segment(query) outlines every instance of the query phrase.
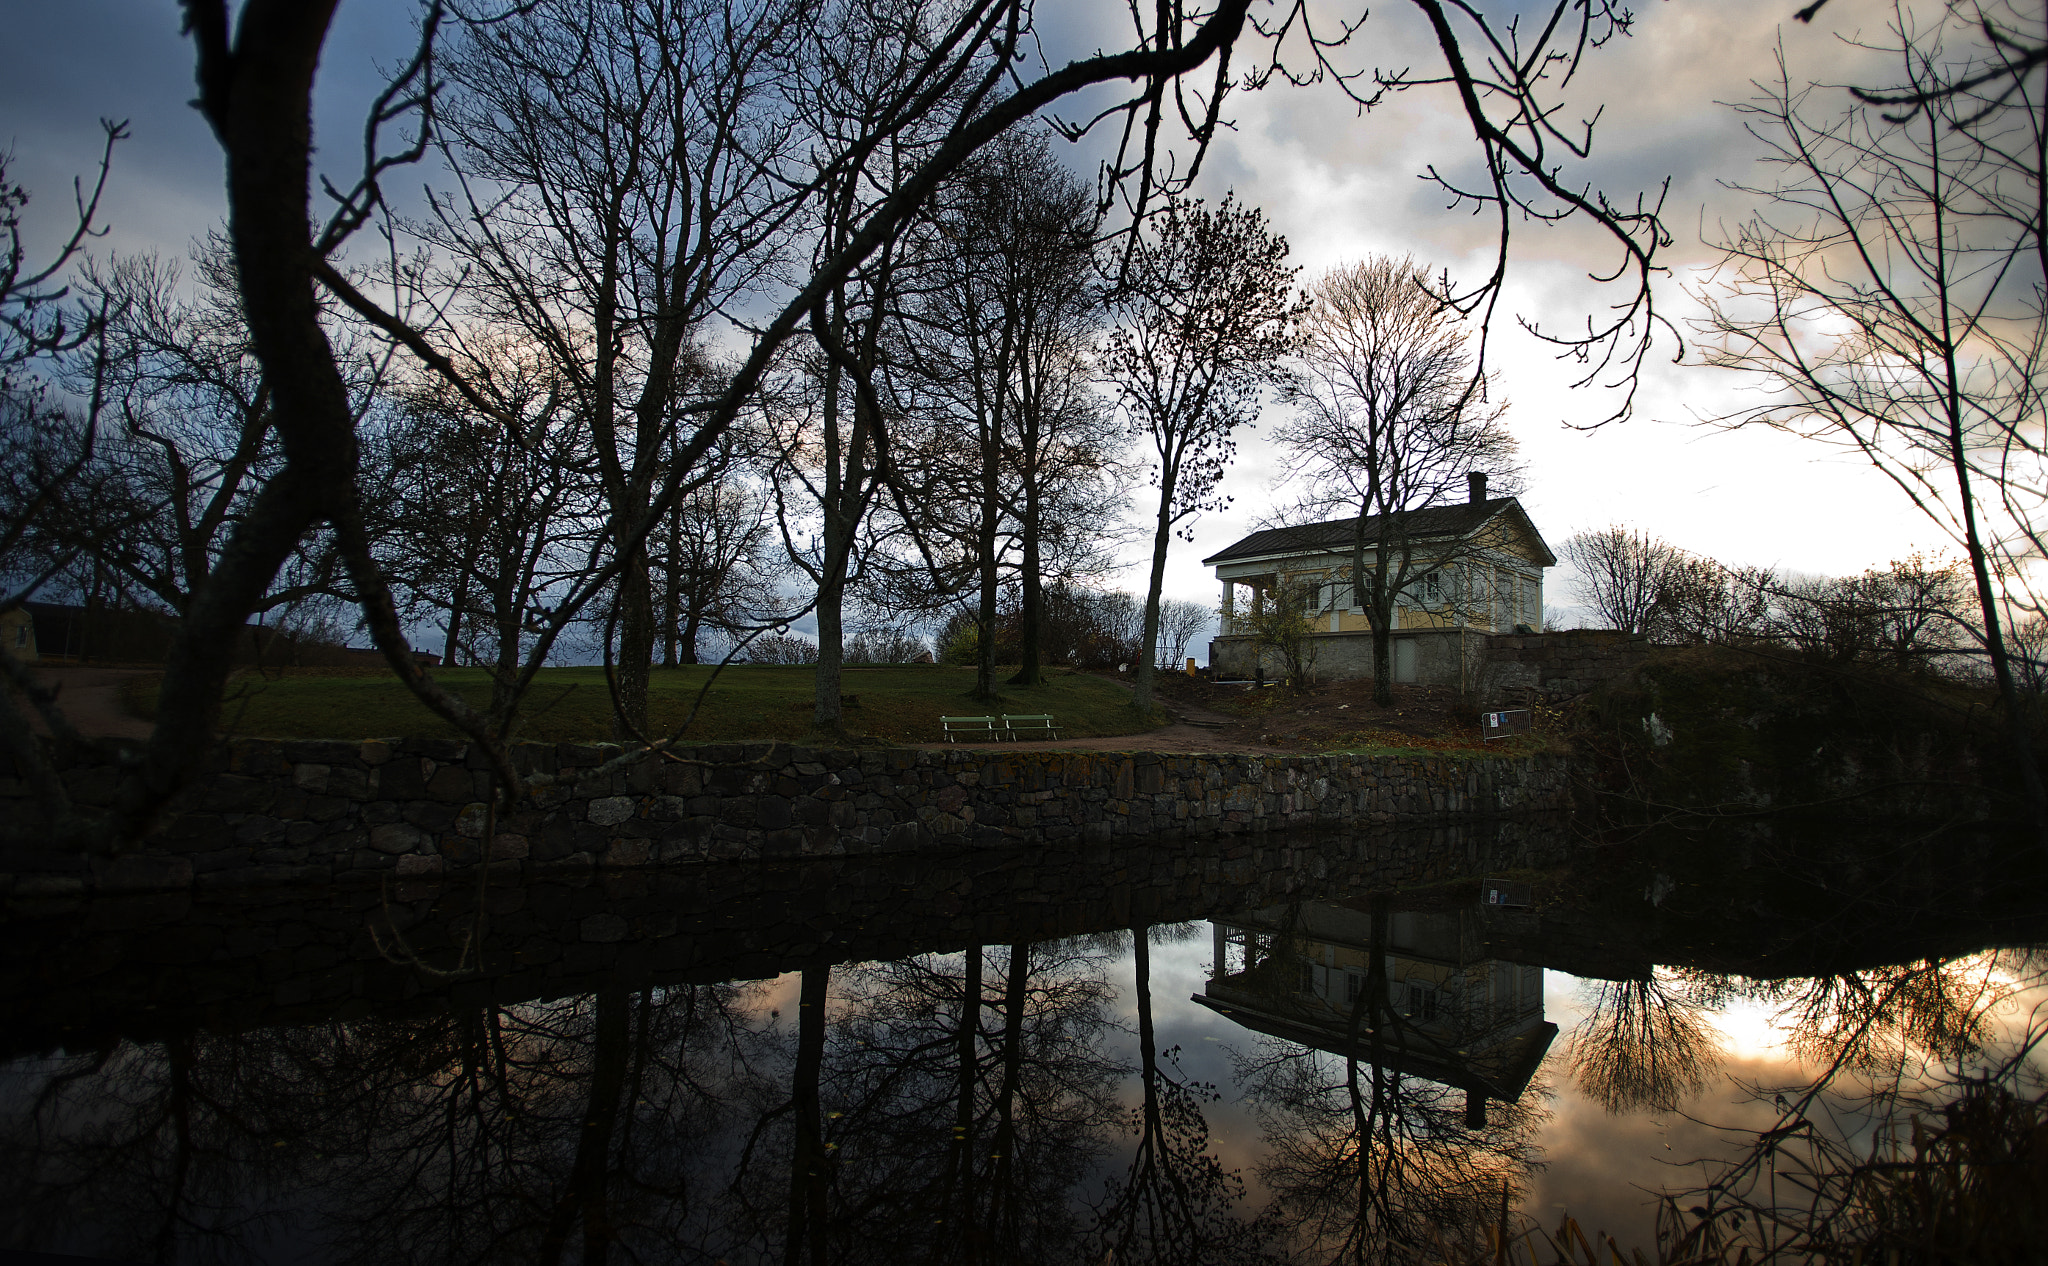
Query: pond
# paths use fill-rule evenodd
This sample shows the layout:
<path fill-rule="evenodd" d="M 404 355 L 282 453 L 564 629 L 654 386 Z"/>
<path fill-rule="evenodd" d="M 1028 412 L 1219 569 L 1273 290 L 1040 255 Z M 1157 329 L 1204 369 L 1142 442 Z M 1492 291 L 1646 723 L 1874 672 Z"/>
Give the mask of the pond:
<path fill-rule="evenodd" d="M 1800 1261 L 1856 1236 L 1906 1244 L 1893 1184 L 1969 1180 L 2012 1236 L 2028 1236 L 2044 1164 L 1972 1168 L 1977 1152 L 2037 1128 L 2047 905 L 2017 840 L 1979 833 L 1918 839 L 1754 827 L 1590 843 L 1554 822 L 1422 834 L 1411 845 L 1442 864 L 1399 891 L 1378 890 L 1339 839 L 997 852 L 685 869 L 508 882 L 11 902 L 0 964 L 0 1247 L 120 1261 L 1167 1262 L 1490 1260 L 1488 1236 L 1556 1234 L 1564 1218 L 1629 1248 L 1791 1246 Z"/>

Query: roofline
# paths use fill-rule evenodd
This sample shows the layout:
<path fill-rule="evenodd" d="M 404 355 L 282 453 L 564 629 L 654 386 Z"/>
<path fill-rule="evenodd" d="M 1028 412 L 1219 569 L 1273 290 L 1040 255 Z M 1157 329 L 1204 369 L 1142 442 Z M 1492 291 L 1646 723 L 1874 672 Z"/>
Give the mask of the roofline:
<path fill-rule="evenodd" d="M 1483 526 L 1512 509 L 1524 527 L 1536 541 L 1542 554 L 1542 567 L 1558 566 L 1558 559 L 1521 505 L 1518 498 L 1510 496 L 1498 499 L 1500 504 L 1465 532 L 1438 532 L 1416 535 L 1414 540 L 1459 539 L 1473 535 Z M 1199 565 L 1209 567 L 1218 565 L 1219 560 L 1233 564 L 1283 560 L 1321 554 L 1342 553 L 1347 547 L 1304 546 L 1299 548 L 1222 559 L 1229 548 L 1201 559 Z M 1355 522 L 1356 516 L 1351 519 L 1330 520 L 1323 523 L 1299 526 L 1306 527 Z"/>

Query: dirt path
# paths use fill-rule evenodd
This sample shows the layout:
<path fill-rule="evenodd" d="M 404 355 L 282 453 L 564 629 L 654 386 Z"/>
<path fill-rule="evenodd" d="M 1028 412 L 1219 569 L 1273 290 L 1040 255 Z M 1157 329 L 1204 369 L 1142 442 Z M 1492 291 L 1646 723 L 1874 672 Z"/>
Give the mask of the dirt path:
<path fill-rule="evenodd" d="M 999 741 L 974 743 L 926 743 L 913 745 L 928 750 L 941 750 L 951 746 L 1033 751 L 1062 750 L 1097 751 L 1141 751 L 1180 754 L 1298 754 L 1298 750 L 1252 741 L 1229 732 L 1241 729 L 1238 720 L 1191 702 L 1175 700 L 1164 705 L 1174 722 L 1164 727 L 1136 734 L 1060 740 Z M 1117 685 L 1129 690 L 1128 684 L 1117 680 Z"/>
<path fill-rule="evenodd" d="M 998 748 L 1006 750 L 1037 751 L 1068 750 L 1091 751 L 1141 751 L 1180 754 L 1300 754 L 1300 750 L 1235 740 L 1204 726 L 1178 723 L 1138 734 L 1064 740 L 1007 741 L 957 744 L 927 743 L 913 745 L 927 750 L 943 750 L 949 747 Z"/>
<path fill-rule="evenodd" d="M 129 711 L 122 697 L 122 686 L 134 677 L 156 670 L 65 664 L 39 664 L 35 667 L 40 679 L 59 688 L 58 703 L 77 731 L 87 737 L 147 738 L 152 725 Z M 48 733 L 39 715 L 31 713 L 33 726 L 38 733 Z"/>

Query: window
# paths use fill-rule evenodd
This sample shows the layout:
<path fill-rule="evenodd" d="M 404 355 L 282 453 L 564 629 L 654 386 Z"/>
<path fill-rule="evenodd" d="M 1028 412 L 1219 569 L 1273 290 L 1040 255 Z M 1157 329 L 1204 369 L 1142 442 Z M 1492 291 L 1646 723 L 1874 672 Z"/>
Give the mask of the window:
<path fill-rule="evenodd" d="M 1305 994 L 1311 994 L 1315 992 L 1314 966 L 1309 962 L 1303 960 L 1300 964 L 1300 978 L 1298 991 Z"/>
<path fill-rule="evenodd" d="M 1437 1017 L 1439 996 L 1437 990 L 1419 982 L 1409 982 L 1407 986 L 1407 1002 L 1406 1013 L 1409 1018 L 1419 1021 L 1432 1021 Z"/>
<path fill-rule="evenodd" d="M 1439 572 L 1430 572 L 1411 583 L 1409 589 L 1414 601 L 1420 605 L 1432 607 L 1443 605 L 1444 599 L 1443 573 Z"/>
<path fill-rule="evenodd" d="M 1362 990 L 1364 981 L 1362 977 L 1353 973 L 1346 973 L 1346 995 L 1345 1000 L 1347 1005 L 1355 1004 Z"/>

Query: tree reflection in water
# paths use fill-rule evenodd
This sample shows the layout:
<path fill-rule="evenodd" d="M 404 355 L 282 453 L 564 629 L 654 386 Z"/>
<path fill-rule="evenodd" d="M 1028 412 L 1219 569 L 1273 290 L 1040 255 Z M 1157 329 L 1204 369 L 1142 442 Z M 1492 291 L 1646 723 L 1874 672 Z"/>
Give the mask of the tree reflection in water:
<path fill-rule="evenodd" d="M 1392 1261 L 1477 1258 L 1525 1200 L 1546 1098 L 1537 1071 L 1556 1028 L 1542 1017 L 1542 961 L 1589 924 L 1567 909 L 1556 924 L 1476 909 L 1391 913 L 1387 899 L 1330 895 L 1217 919 L 1215 964 L 1200 1002 L 1258 1037 L 1239 1044 L 1232 1071 L 1265 1147 L 1241 1179 L 1210 1132 L 1220 1091 L 1185 1074 L 1154 988 L 1170 929 L 928 952 L 889 962 L 813 963 L 771 982 L 626 987 L 516 1004 L 488 1004 L 493 980 L 455 982 L 385 1012 L 215 1032 L 200 1003 L 172 1022 L 108 1005 L 109 1030 L 146 1034 L 75 1055 L 14 1058 L 0 1084 L 0 1244 L 148 1261 L 859 1263 Z M 1745 1087 L 1772 1124 L 1739 1131 L 1665 1202 L 1659 1231 L 1667 1257 L 1845 1260 L 1886 1250 L 1925 1258 L 1936 1233 L 1988 1260 L 2023 1260 L 2046 1238 L 2048 1166 L 2040 1061 L 2048 961 L 2013 951 L 1958 954 L 1976 943 L 1940 928 L 1914 952 L 1953 956 L 1770 980 L 1667 965 L 1653 938 L 1570 951 L 1633 978 L 1589 986 L 1592 1008 L 1570 1046 L 1579 1084 L 1612 1112 L 1693 1110 L 1721 1055 L 1708 1016 L 1735 1002 L 1772 1008 L 1799 1079 Z M 1884 956 L 1820 943 L 1796 926 L 1753 960 L 1726 942 L 1699 956 L 1781 972 Z M 57 1007 L 36 1032 L 70 1033 Z"/>
<path fill-rule="evenodd" d="M 1571 1068 L 1581 1089 L 1610 1112 L 1670 1111 L 1714 1082 L 1721 1065 L 1718 1036 L 1706 1020 L 1700 998 L 1684 990 L 1685 981 L 1654 973 L 1646 978 L 1586 982 L 1582 989 L 1588 1011 L 1571 1035 Z"/>
<path fill-rule="evenodd" d="M 1373 900 L 1364 977 L 1350 997 L 1338 1039 L 1312 1044 L 1265 1037 L 1237 1059 L 1236 1078 L 1260 1120 L 1269 1152 L 1256 1171 L 1275 1201 L 1269 1213 L 1285 1236 L 1291 1261 L 1406 1262 L 1426 1252 L 1481 1254 L 1521 1198 L 1535 1154 L 1531 1136 L 1547 1114 L 1540 1083 L 1492 1105 L 1451 1083 L 1462 1078 L 1447 1065 L 1500 1026 L 1484 1009 L 1441 1013 L 1430 1034 L 1394 1003 L 1388 974 L 1390 906 L 1384 897 Z M 1301 937 L 1274 935 L 1263 960 L 1247 965 L 1247 973 L 1267 980 L 1269 1000 L 1286 997 L 1309 964 Z M 1403 1071 L 1406 1067 L 1430 1067 L 1434 1078 Z"/>
<path fill-rule="evenodd" d="M 1127 1170 L 1109 1180 L 1096 1214 L 1088 1260 L 1113 1262 L 1228 1263 L 1271 1260 L 1265 1251 L 1274 1229 L 1270 1218 L 1249 1219 L 1243 1213 L 1244 1182 L 1212 1153 L 1203 1107 L 1221 1097 L 1213 1085 L 1192 1082 L 1179 1071 L 1176 1048 L 1159 1051 L 1153 1017 L 1150 943 L 1157 937 L 1179 938 L 1181 927 L 1133 931 L 1134 1003 L 1138 1022 L 1140 1103 L 1127 1113 L 1126 1132 L 1136 1137 Z"/>
<path fill-rule="evenodd" d="M 783 1146 L 799 1159 L 791 1180 L 786 1261 L 982 1262 L 1069 1259 L 1079 1232 L 1069 1189 L 1100 1151 L 1120 1069 L 1101 1049 L 1114 1015 L 1103 962 L 1114 947 L 1084 939 L 965 951 L 841 969 L 828 1010 L 820 1010 L 815 1062 L 805 1052 L 796 1060 L 795 1125 L 786 1141 L 758 1131 L 751 1155 L 773 1155 Z M 761 1239 L 773 1238 L 761 1164 L 755 1159 L 735 1182 L 756 1215 Z M 804 1138 L 807 1095 L 814 1094 L 819 1123 L 814 1153 Z M 801 1084 L 815 1067 L 815 1090 Z"/>
<path fill-rule="evenodd" d="M 733 1212 L 723 1194 L 735 1122 L 767 1093 L 762 1069 L 777 1053 L 748 1010 L 755 987 L 719 985 L 590 995 L 511 1007 L 480 1007 L 413 1021 L 370 1020 L 133 1044 L 44 1066 L 8 1124 L 6 1190 L 20 1194 L 6 1238 L 150 1260 L 245 1260 L 301 1254 L 344 1262 L 610 1261 L 618 1247 L 675 1261 L 711 1260 L 702 1247 L 729 1241 Z M 96 1227 L 92 1242 L 72 1245 L 65 1228 Z"/>
<path fill-rule="evenodd" d="M 2006 951 L 1942 958 L 1784 982 L 1722 981 L 1727 992 L 1778 1002 L 1789 1048 L 1811 1072 L 1788 1084 L 1742 1083 L 1753 1101 L 1772 1104 L 1776 1118 L 1763 1131 L 1729 1131 L 1735 1155 L 1700 1161 L 1701 1183 L 1669 1194 L 1660 1213 L 1659 1241 L 1667 1254 L 1754 1261 L 2036 1260 L 2048 1228 L 2047 1078 L 2039 1052 L 2048 1038 L 2048 965 L 2038 951 Z"/>

